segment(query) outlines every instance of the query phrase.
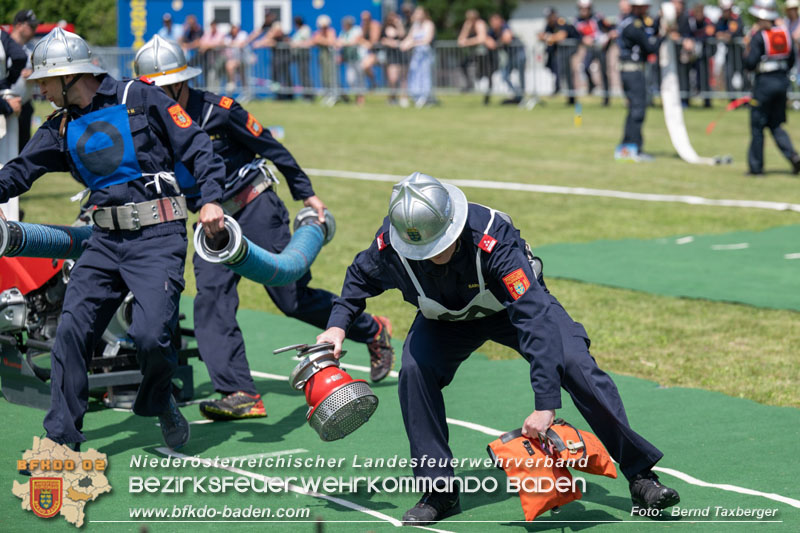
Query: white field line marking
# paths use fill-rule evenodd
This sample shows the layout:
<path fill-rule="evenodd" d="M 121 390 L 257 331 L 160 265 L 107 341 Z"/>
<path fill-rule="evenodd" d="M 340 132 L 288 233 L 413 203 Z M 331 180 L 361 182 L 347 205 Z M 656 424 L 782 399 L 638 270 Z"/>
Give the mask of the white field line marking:
<path fill-rule="evenodd" d="M 791 253 L 783 255 L 785 256 L 783 257 L 788 260 L 795 259 L 800 259 L 800 253 Z"/>
<path fill-rule="evenodd" d="M 685 236 L 687 237 L 683 237 L 676 239 L 675 243 L 678 245 L 681 245 L 690 243 L 694 241 L 694 237 L 692 236 Z"/>
<path fill-rule="evenodd" d="M 200 419 L 202 420 L 191 421 L 187 422 L 191 425 L 200 425 L 212 423 L 215 421 L 208 419 Z M 158 422 L 154 424 L 158 427 L 160 427 L 160 422 L 159 424 Z"/>
<path fill-rule="evenodd" d="M 488 189 L 521 191 L 554 194 L 602 197 L 654 202 L 674 202 L 692 205 L 755 208 L 783 211 L 791 211 L 800 212 L 800 204 L 785 203 L 781 202 L 728 199 L 711 199 L 703 197 L 686 195 L 668 195 L 587 188 L 529 184 L 510 182 L 499 182 L 483 180 L 443 179 L 442 181 L 461 187 L 467 187 Z M 312 169 L 306 168 L 306 173 L 313 176 L 364 180 L 396 183 L 405 177 L 400 175 L 381 174 L 334 170 Z"/>
<path fill-rule="evenodd" d="M 711 483 L 700 480 L 682 472 L 668 468 L 654 467 L 653 470 L 665 473 L 691 484 L 703 487 L 717 488 L 723 490 L 743 494 L 759 496 L 790 505 L 796 508 L 800 508 L 800 500 L 793 499 L 772 493 L 765 493 L 729 484 L 719 484 Z"/>
<path fill-rule="evenodd" d="M 738 243 L 736 244 L 722 244 L 712 245 L 711 248 L 713 250 L 734 250 L 745 249 L 749 248 L 749 243 Z"/>
<path fill-rule="evenodd" d="M 654 467 L 653 470 L 662 472 L 678 478 L 690 484 L 717 489 L 762 497 L 785 503 L 794 507 L 800 508 L 800 501 L 779 495 L 770 493 L 766 493 L 733 485 L 725 484 L 716 484 L 703 481 L 677 470 L 666 468 Z M 448 423 L 481 432 L 491 436 L 498 437 L 505 432 L 485 426 L 469 422 L 451 418 L 446 418 Z"/>
<path fill-rule="evenodd" d="M 289 490 L 298 494 L 311 496 L 317 498 L 327 500 L 347 508 L 364 513 L 389 523 L 396 527 L 404 526 L 402 522 L 382 513 L 367 508 L 353 502 L 336 497 L 312 491 L 307 491 L 300 487 L 291 483 L 286 485 Z M 277 477 L 266 476 L 237 468 L 214 465 L 212 459 L 201 458 L 194 456 L 188 456 L 164 447 L 160 447 L 155 450 L 169 456 L 184 459 L 198 458 L 206 467 L 213 467 L 252 478 L 253 479 L 261 480 L 267 483 L 274 482 L 282 479 Z M 421 528 L 431 531 L 443 533 L 450 533 L 445 530 L 441 530 L 429 528 Z"/>
<path fill-rule="evenodd" d="M 370 368 L 365 366 L 349 364 L 345 363 L 340 363 L 341 368 L 356 370 L 364 372 L 370 372 Z M 399 377 L 398 371 L 390 371 L 389 376 L 395 378 Z"/>
<path fill-rule="evenodd" d="M 289 381 L 289 377 L 287 376 L 278 375 L 274 374 L 251 370 L 251 375 L 254 377 L 258 377 L 267 379 L 271 379 L 283 381 Z"/>

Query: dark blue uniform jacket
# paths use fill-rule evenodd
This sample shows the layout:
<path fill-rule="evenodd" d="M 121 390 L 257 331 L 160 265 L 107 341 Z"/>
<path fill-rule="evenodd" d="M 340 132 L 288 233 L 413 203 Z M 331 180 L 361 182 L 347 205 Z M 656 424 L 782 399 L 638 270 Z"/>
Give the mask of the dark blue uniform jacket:
<path fill-rule="evenodd" d="M 169 108 L 175 109 L 176 104 L 161 88 L 136 80 L 129 88 L 126 104 L 136 157 L 143 173 L 171 172 L 178 160 L 197 178 L 201 193 L 199 205 L 223 199 L 224 167 L 222 160 L 214 154 L 208 135 L 195 124 L 180 123 L 170 113 Z M 70 172 L 77 180 L 80 175 L 69 153 L 66 138 L 59 131 L 64 115 L 58 112 L 40 127 L 19 156 L 0 169 L 0 203 L 29 190 L 35 180 L 47 172 Z M 162 183 L 160 194 L 153 185 L 145 186 L 153 177 L 143 177 L 127 182 L 109 186 L 92 192 L 89 202 L 100 207 L 117 206 L 132 202 L 142 202 L 176 194 L 172 187 Z M 105 74 L 90 106 L 82 110 L 72 106 L 66 111 L 68 119 L 76 118 L 97 110 L 121 103 L 128 80 L 119 81 Z"/>
<path fill-rule="evenodd" d="M 223 201 L 233 197 L 254 179 L 254 173 L 239 177 L 239 169 L 259 156 L 273 162 L 285 177 L 294 200 L 302 200 L 315 195 L 310 181 L 290 152 L 279 142 L 249 113 L 232 99 L 209 92 L 191 89 L 187 109 L 193 121 L 201 125 L 211 138 L 214 152 L 222 157 L 225 163 L 226 179 Z"/>
<path fill-rule="evenodd" d="M 561 328 L 572 328 L 572 335 L 588 338 L 582 324 L 557 318 L 551 309 L 562 306 L 535 278 L 525 252 L 525 243 L 516 227 L 497 215 L 488 234 L 498 242 L 489 254 L 481 249 L 481 262 L 487 287 L 504 306 L 512 324 L 517 329 L 521 353 L 531 364 L 531 383 L 536 396 L 536 405 L 554 409 L 560 408 L 560 388 L 563 369 L 563 352 Z M 389 289 L 400 289 L 405 301 L 417 306 L 417 293 L 398 255 L 389 242 L 389 221 L 387 216 L 371 246 L 358 254 L 347 272 L 340 298 L 336 300 L 327 327 L 339 327 L 345 330 L 365 308 L 365 299 L 378 295 Z M 427 297 L 435 300 L 449 309 L 458 310 L 466 306 L 478 292 L 478 284 L 475 261 L 477 251 L 490 217 L 490 211 L 485 207 L 470 203 L 468 218 L 456 252 L 448 264 L 440 266 L 428 261 L 408 261 Z M 503 278 L 521 269 L 531 286 L 520 296 L 514 296 Z"/>

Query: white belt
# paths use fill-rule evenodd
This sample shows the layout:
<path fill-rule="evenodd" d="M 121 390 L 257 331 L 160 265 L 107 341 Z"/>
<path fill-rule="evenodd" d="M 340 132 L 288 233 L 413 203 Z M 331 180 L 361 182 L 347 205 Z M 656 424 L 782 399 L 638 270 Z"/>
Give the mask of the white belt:
<path fill-rule="evenodd" d="M 621 72 L 633 72 L 644 71 L 645 67 L 645 63 L 636 62 L 628 61 L 622 61 L 619 68 Z"/>
<path fill-rule="evenodd" d="M 759 73 L 766 73 L 778 71 L 783 70 L 788 70 L 788 63 L 783 60 L 773 60 L 771 61 L 766 61 L 759 64 L 756 70 Z"/>

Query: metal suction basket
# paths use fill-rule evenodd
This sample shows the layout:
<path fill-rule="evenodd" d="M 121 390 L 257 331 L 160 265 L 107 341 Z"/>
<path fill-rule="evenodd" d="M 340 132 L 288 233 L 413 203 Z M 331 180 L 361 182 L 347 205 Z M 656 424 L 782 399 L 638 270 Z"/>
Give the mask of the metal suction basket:
<path fill-rule="evenodd" d="M 309 409 L 306 416 L 309 424 L 317 433 L 323 441 L 331 441 L 340 439 L 348 435 L 367 422 L 377 408 L 378 399 L 365 380 L 355 380 L 339 367 L 339 361 L 333 356 L 333 344 L 324 343 L 312 345 L 298 344 L 275 350 L 275 354 L 297 349 L 297 357 L 302 359 L 292 372 L 290 378 L 290 385 L 295 389 L 304 391 Z"/>

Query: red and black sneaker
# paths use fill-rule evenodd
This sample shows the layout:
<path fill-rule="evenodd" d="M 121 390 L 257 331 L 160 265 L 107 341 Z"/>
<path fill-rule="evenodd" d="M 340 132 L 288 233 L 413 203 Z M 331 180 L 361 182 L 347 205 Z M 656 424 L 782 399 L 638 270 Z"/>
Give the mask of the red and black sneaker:
<path fill-rule="evenodd" d="M 377 316 L 373 316 L 379 326 L 379 329 L 373 340 L 367 344 L 368 349 L 370 356 L 370 377 L 373 382 L 377 382 L 382 380 L 388 375 L 392 368 L 394 363 L 394 350 L 391 344 L 391 340 L 392 326 L 390 321 L 387 317 Z"/>
<path fill-rule="evenodd" d="M 201 402 L 199 408 L 202 415 L 206 418 L 217 421 L 222 421 L 266 417 L 267 415 L 260 395 L 252 395 L 239 391 L 217 400 L 212 400 Z"/>

